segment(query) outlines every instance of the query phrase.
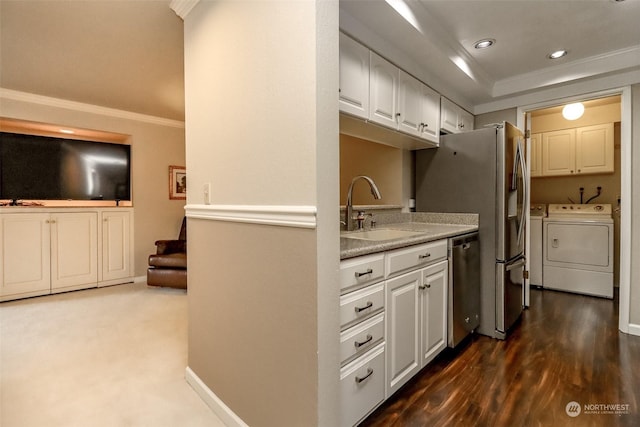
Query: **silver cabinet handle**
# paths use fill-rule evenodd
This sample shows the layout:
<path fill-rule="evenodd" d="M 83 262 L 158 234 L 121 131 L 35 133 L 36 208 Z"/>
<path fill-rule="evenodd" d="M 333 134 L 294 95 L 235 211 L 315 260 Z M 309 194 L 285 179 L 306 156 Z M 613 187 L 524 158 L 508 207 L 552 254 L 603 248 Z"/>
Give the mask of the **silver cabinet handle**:
<path fill-rule="evenodd" d="M 431 257 L 431 254 L 427 252 L 423 255 L 419 255 L 418 259 L 425 259 Z"/>
<path fill-rule="evenodd" d="M 362 383 L 364 381 L 370 377 L 373 373 L 373 369 L 371 368 L 367 368 L 367 374 L 363 377 L 359 378 L 361 377 L 356 376 L 355 378 L 355 382 L 358 384 Z"/>
<path fill-rule="evenodd" d="M 354 344 L 355 347 L 358 348 L 372 341 L 373 338 L 372 335 L 368 334 L 365 340 L 361 342 L 355 341 Z"/>
<path fill-rule="evenodd" d="M 363 276 L 368 275 L 373 273 L 373 270 L 370 268 L 363 272 L 355 272 L 355 277 L 358 278 L 362 277 Z"/>
<path fill-rule="evenodd" d="M 370 301 L 368 301 L 366 305 L 363 307 L 356 307 L 354 308 L 356 313 L 359 313 L 368 309 L 372 307 L 373 305 L 374 304 Z"/>

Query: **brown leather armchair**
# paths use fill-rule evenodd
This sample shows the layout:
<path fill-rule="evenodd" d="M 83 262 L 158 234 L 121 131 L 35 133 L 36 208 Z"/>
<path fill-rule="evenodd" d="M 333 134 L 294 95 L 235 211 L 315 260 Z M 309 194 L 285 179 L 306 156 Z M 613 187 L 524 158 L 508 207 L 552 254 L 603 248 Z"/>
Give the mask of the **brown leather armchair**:
<path fill-rule="evenodd" d="M 156 248 L 156 253 L 149 256 L 149 265 L 147 273 L 147 284 L 151 286 L 158 286 L 187 289 L 187 235 L 186 218 L 183 218 L 180 233 L 177 240 L 159 240 L 155 242 Z"/>

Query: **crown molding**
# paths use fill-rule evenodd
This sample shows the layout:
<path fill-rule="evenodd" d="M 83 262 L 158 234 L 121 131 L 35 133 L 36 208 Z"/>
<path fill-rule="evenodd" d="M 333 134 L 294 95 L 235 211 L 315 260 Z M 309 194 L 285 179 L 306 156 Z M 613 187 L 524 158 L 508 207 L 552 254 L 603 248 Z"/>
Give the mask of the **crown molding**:
<path fill-rule="evenodd" d="M 515 94 L 511 97 L 505 97 L 486 103 L 476 105 L 473 111 L 475 115 L 497 111 L 527 105 L 531 105 L 551 100 L 568 98 L 574 96 L 581 97 L 582 99 L 592 93 L 605 91 L 628 86 L 640 83 L 640 73 L 637 68 L 629 71 L 618 73 L 613 73 L 603 76 L 595 76 L 592 78 L 583 79 L 573 82 L 568 82 L 564 84 L 540 89 L 527 93 Z"/>
<path fill-rule="evenodd" d="M 315 229 L 317 221 L 316 219 L 317 209 L 315 206 L 299 206 L 245 205 L 215 205 L 189 204 L 185 206 L 186 216 L 190 218 L 219 221 L 248 223 L 291 227 Z"/>
<path fill-rule="evenodd" d="M 184 20 L 185 18 L 197 4 L 201 0 L 172 0 L 169 6 L 178 16 Z"/>
<path fill-rule="evenodd" d="M 570 83 L 581 79 L 599 76 L 614 72 L 618 72 L 640 66 L 640 45 L 623 49 L 566 63 L 519 75 L 510 78 L 497 81 L 493 84 L 492 96 L 496 98 L 548 87 L 553 85 Z"/>
<path fill-rule="evenodd" d="M 40 95 L 8 89 L 0 88 L 0 99 L 5 99 L 71 110 L 119 118 L 165 126 L 179 128 L 185 128 L 185 123 L 181 121 L 127 111 L 67 100 Z"/>

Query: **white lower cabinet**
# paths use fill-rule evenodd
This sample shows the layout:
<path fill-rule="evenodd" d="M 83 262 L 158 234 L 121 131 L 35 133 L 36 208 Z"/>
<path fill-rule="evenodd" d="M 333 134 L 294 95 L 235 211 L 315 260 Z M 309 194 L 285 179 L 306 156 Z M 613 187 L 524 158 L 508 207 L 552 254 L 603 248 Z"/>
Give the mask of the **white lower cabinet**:
<path fill-rule="evenodd" d="M 419 287 L 420 329 L 420 347 L 421 367 L 425 366 L 447 347 L 447 305 L 448 297 L 447 293 L 448 289 L 448 261 L 445 260 L 422 270 L 422 283 Z"/>
<path fill-rule="evenodd" d="M 402 275 L 386 281 L 386 311 L 387 375 L 386 396 L 389 397 L 439 354 L 446 347 L 447 319 L 447 296 L 448 262 L 446 259 L 428 267 Z"/>
<path fill-rule="evenodd" d="M 340 284 L 343 293 L 340 299 L 341 332 L 340 340 L 341 426 L 352 426 L 358 423 L 431 361 L 446 347 L 448 270 L 446 239 L 378 254 L 341 261 Z M 364 280 L 352 291 L 355 281 Z"/>
<path fill-rule="evenodd" d="M 341 369 L 340 374 L 341 411 L 340 422 L 341 426 L 353 426 L 385 400 L 384 388 L 385 380 L 385 348 L 383 342 L 372 350 Z"/>
<path fill-rule="evenodd" d="M 131 213 L 127 211 L 106 211 L 101 213 L 102 225 L 102 257 L 100 281 L 101 286 L 115 283 L 132 276 L 132 264 L 131 253 L 133 245 L 132 240 L 132 222 Z"/>
<path fill-rule="evenodd" d="M 387 326 L 386 331 L 387 353 L 387 378 L 386 396 L 390 396 L 419 371 L 420 367 L 419 340 L 420 315 L 419 311 L 418 288 L 421 284 L 421 271 L 415 271 L 387 281 L 386 286 Z"/>
<path fill-rule="evenodd" d="M 132 208 L 108 209 L 24 208 L 11 208 L 10 213 L 0 211 L 0 301 L 17 299 L 53 293 L 132 281 Z M 98 226 L 98 218 L 104 218 L 111 225 Z"/>
<path fill-rule="evenodd" d="M 9 296 L 18 296 L 27 297 L 50 293 L 50 239 L 49 214 L 45 213 L 35 214 L 9 214 L 0 216 L 0 242 L 0 298 L 4 299 Z"/>
<path fill-rule="evenodd" d="M 98 278 L 97 241 L 97 212 L 80 212 L 72 213 L 50 214 L 51 240 L 51 287 L 52 291 L 70 290 L 96 286 Z"/>

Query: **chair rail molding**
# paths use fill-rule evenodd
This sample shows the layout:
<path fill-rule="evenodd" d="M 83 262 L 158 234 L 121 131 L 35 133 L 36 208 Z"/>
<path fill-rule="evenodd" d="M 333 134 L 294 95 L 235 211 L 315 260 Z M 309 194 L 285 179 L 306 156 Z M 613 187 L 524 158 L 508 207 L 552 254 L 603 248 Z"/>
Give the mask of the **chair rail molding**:
<path fill-rule="evenodd" d="M 185 206 L 186 217 L 208 220 L 248 223 L 303 228 L 315 229 L 317 224 L 316 218 L 317 210 L 316 206 L 296 206 L 234 205 L 219 205 L 189 204 Z"/>

